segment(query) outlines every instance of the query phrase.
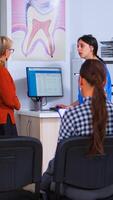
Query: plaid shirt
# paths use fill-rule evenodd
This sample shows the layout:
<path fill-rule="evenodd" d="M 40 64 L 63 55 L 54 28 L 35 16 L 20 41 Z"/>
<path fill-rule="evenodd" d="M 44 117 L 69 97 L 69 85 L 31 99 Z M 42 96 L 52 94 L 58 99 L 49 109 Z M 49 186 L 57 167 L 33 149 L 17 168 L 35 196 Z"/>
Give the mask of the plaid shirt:
<path fill-rule="evenodd" d="M 88 97 L 84 98 L 84 103 L 80 105 L 76 106 L 65 111 L 65 113 L 62 118 L 60 128 L 58 141 L 60 141 L 67 138 L 75 136 L 87 136 L 91 134 L 92 134 L 92 115 L 90 107 L 91 105 L 91 97 Z M 106 134 L 109 135 L 113 134 L 113 105 L 112 103 L 107 101 L 106 103 L 108 112 L 108 119 L 106 129 Z"/>

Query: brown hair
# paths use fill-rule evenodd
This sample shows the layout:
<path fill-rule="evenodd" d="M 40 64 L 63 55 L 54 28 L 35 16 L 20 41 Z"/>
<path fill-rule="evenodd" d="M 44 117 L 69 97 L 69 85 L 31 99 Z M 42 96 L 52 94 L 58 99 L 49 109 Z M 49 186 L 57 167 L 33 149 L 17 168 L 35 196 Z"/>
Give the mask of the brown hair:
<path fill-rule="evenodd" d="M 108 114 L 107 116 L 106 101 L 106 97 L 104 89 L 104 87 L 106 80 L 106 71 L 104 65 L 101 61 L 93 59 L 87 59 L 82 65 L 80 71 L 80 76 L 87 80 L 87 81 L 90 85 L 94 86 L 94 92 L 93 92 L 91 108 L 92 114 L 93 133 L 91 139 L 90 153 L 93 154 L 99 153 L 102 154 L 104 153 L 103 142 L 106 130 L 106 125 Z"/>

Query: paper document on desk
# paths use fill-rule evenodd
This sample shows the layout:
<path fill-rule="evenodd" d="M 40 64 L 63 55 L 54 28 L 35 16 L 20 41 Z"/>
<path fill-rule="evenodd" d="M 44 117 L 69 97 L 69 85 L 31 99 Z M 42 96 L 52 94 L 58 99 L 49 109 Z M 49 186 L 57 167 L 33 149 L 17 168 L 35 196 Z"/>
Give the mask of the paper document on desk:
<path fill-rule="evenodd" d="M 60 108 L 58 111 L 60 116 L 63 117 L 64 113 L 65 113 L 66 109 L 64 109 Z"/>

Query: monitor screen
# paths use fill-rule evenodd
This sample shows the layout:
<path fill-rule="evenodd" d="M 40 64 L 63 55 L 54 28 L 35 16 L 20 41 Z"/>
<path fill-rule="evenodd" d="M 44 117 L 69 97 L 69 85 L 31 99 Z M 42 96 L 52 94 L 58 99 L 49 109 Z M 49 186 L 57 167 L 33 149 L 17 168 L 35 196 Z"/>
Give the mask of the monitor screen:
<path fill-rule="evenodd" d="M 62 77 L 62 71 L 60 67 L 28 67 L 26 68 L 27 78 L 28 96 L 31 97 L 58 97 L 63 96 L 63 92 Z"/>

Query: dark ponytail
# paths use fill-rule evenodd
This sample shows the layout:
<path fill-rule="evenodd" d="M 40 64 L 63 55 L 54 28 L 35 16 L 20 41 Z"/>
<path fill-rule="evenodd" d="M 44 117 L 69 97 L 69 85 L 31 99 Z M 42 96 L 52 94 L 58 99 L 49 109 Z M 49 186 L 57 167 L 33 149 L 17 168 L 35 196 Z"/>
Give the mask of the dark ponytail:
<path fill-rule="evenodd" d="M 88 83 L 92 86 L 94 86 L 94 90 L 92 98 L 92 102 L 91 107 L 92 115 L 93 133 L 91 137 L 90 154 L 94 154 L 98 153 L 103 154 L 104 152 L 103 146 L 103 142 L 106 130 L 106 125 L 108 114 L 107 116 L 106 101 L 106 97 L 104 89 L 104 87 L 106 80 L 106 71 L 104 66 L 103 63 L 98 60 L 92 59 L 88 59 L 90 60 L 86 60 L 82 65 L 80 71 L 80 76 L 87 80 Z"/>
<path fill-rule="evenodd" d="M 104 64 L 106 64 L 104 60 L 97 55 L 96 56 L 98 60 L 99 60 Z"/>

